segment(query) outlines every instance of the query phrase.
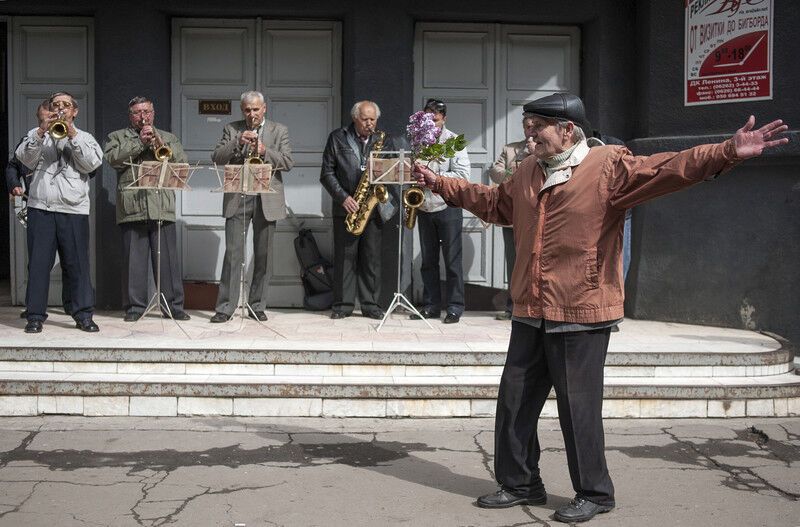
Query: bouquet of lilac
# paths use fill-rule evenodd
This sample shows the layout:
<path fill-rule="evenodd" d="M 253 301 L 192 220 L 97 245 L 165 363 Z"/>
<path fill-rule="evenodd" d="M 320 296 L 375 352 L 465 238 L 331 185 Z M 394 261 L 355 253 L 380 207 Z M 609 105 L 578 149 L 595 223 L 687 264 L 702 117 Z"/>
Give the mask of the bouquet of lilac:
<path fill-rule="evenodd" d="M 442 130 L 436 127 L 431 113 L 419 111 L 411 115 L 406 129 L 408 137 L 411 143 L 414 158 L 430 162 L 435 161 L 442 162 L 446 158 L 453 157 L 456 152 L 465 149 L 466 143 L 463 134 L 449 138 L 443 143 L 437 142 Z"/>

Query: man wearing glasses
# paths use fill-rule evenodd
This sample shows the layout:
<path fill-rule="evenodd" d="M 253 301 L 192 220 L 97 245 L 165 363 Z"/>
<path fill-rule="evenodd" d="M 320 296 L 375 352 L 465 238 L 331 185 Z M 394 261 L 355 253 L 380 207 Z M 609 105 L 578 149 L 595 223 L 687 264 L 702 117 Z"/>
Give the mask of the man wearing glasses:
<path fill-rule="evenodd" d="M 175 194 L 173 190 L 162 190 L 129 188 L 137 178 L 138 167 L 143 161 L 156 161 L 155 150 L 160 146 L 165 146 L 172 152 L 167 162 L 186 163 L 187 159 L 179 139 L 174 134 L 154 128 L 155 113 L 152 101 L 144 97 L 138 96 L 130 100 L 128 114 L 129 126 L 109 134 L 105 142 L 104 153 L 106 159 L 118 174 L 116 220 L 122 232 L 124 265 L 123 272 L 125 321 L 132 322 L 140 319 L 148 305 L 148 268 L 152 266 L 154 277 L 157 272 L 158 234 L 158 222 L 161 221 L 161 290 L 169 306 L 169 313 L 161 306 L 165 315 L 183 321 L 191 319 L 183 310 L 184 298 L 181 268 L 177 250 L 175 216 Z"/>
<path fill-rule="evenodd" d="M 51 113 L 38 127 L 31 129 L 16 150 L 16 157 L 33 172 L 29 181 L 27 242 L 28 252 L 28 282 L 26 294 L 27 323 L 24 331 L 28 333 L 40 333 L 47 315 L 47 305 L 50 273 L 57 249 L 61 249 L 65 268 L 70 279 L 72 314 L 78 328 L 87 332 L 96 332 L 100 328 L 93 322 L 94 292 L 90 279 L 89 258 L 89 214 L 90 210 L 89 181 L 92 172 L 102 165 L 102 150 L 92 135 L 77 128 L 73 123 L 78 114 L 78 104 L 68 92 L 57 92 L 48 99 Z M 48 130 L 57 119 L 63 122 L 66 132 L 64 137 L 54 137 Z"/>

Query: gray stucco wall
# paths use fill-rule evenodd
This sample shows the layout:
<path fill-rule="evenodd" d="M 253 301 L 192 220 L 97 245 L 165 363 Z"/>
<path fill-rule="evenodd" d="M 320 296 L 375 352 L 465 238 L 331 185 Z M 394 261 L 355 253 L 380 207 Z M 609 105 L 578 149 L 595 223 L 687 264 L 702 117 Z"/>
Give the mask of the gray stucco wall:
<path fill-rule="evenodd" d="M 558 0 L 542 0 L 521 5 L 518 1 L 441 0 L 437 2 L 414 0 L 384 3 L 362 0 L 338 3 L 316 0 L 301 3 L 285 0 L 268 2 L 248 1 L 230 5 L 204 0 L 119 2 L 42 0 L 37 2 L 2 2 L 0 15 L 78 15 L 95 17 L 97 75 L 96 128 L 98 138 L 126 124 L 126 102 L 136 93 L 153 97 L 162 126 L 170 122 L 170 30 L 172 17 L 291 18 L 341 20 L 343 31 L 342 114 L 345 123 L 351 102 L 364 97 L 378 101 L 383 111 L 381 127 L 399 134 L 413 109 L 413 39 L 415 22 L 494 22 L 510 24 L 572 24 L 581 28 L 581 65 L 582 93 L 590 119 L 597 129 L 626 140 L 635 153 L 647 154 L 664 149 L 678 149 L 709 141 L 708 134 L 731 134 L 751 112 L 762 118 L 780 116 L 796 128 L 800 122 L 800 107 L 791 100 L 800 82 L 800 71 L 790 45 L 800 18 L 800 4 L 791 0 L 775 0 L 774 100 L 768 101 L 694 107 L 683 107 L 683 2 L 657 2 L 650 0 L 583 0 L 566 3 Z M 746 327 L 740 313 L 746 304 L 757 329 L 773 330 L 800 342 L 797 264 L 798 260 L 798 191 L 800 150 L 797 141 L 763 161 L 750 162 L 717 181 L 638 207 L 634 217 L 634 266 L 628 281 L 628 314 L 635 317 Z M 95 181 L 98 260 L 97 279 L 98 307 L 115 309 L 121 304 L 119 233 L 114 223 L 115 174 L 107 167 Z M 396 229 L 391 229 L 385 241 L 384 300 L 394 291 Z"/>

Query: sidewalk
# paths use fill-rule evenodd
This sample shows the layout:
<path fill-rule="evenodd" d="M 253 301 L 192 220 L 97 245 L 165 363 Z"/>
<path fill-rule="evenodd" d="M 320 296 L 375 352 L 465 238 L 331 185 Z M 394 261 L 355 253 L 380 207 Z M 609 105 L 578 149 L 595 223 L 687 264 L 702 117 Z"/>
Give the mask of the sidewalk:
<path fill-rule="evenodd" d="M 491 511 L 475 507 L 474 497 L 494 490 L 492 419 L 400 420 L 375 419 L 183 418 L 92 418 L 53 416 L 0 419 L 0 527 L 144 526 L 380 526 L 389 525 L 440 526 L 562 525 L 552 520 L 553 511 L 572 497 L 558 421 L 545 420 L 540 423 L 542 475 L 550 497 L 547 505 Z M 618 508 L 591 521 L 589 525 L 630 526 L 800 526 L 800 418 L 711 420 L 618 420 L 606 422 L 608 463 L 616 486 Z"/>

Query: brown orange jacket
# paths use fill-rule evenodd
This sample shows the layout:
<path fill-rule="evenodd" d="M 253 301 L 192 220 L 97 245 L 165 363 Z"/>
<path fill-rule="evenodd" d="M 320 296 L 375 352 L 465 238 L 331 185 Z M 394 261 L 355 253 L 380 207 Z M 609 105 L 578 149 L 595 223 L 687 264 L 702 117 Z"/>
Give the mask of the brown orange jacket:
<path fill-rule="evenodd" d="M 600 146 L 592 148 L 580 164 L 573 167 L 571 177 L 564 182 L 544 189 L 545 173 L 533 156 L 526 158 L 511 178 L 494 188 L 453 178 L 438 178 L 433 190 L 441 195 L 448 204 L 467 209 L 485 221 L 502 225 L 513 224 L 517 255 L 510 287 L 514 316 L 578 323 L 597 323 L 622 318 L 624 298 L 621 257 L 625 210 L 649 200 L 690 186 L 728 170 L 738 162 L 732 140 L 720 144 L 702 145 L 680 152 L 661 153 L 650 156 L 634 156 L 623 146 Z"/>

